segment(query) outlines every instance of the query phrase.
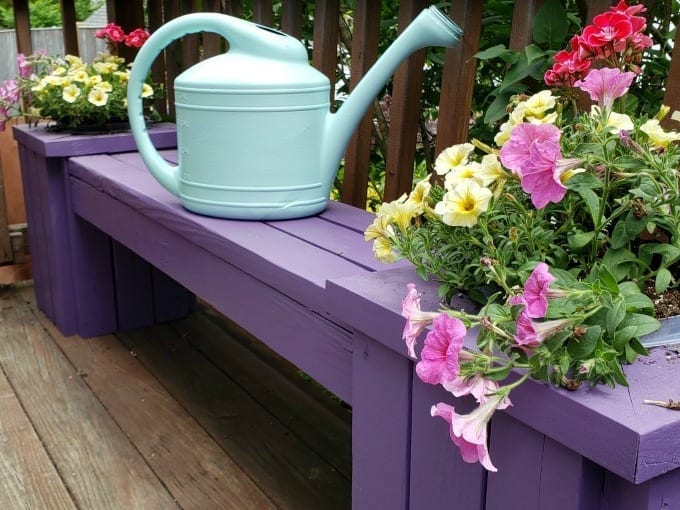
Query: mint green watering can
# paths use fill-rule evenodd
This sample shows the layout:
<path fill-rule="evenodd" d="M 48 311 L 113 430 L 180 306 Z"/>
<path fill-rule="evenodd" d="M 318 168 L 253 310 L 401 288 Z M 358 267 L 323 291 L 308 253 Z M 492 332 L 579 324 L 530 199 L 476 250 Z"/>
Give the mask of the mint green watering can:
<path fill-rule="evenodd" d="M 428 46 L 454 46 L 463 32 L 435 7 L 430 7 L 419 14 L 367 73 L 336 113 L 330 113 L 330 83 L 326 76 L 309 65 L 307 51 L 299 41 L 281 32 L 230 16 L 212 13 L 197 13 L 178 17 L 158 29 L 143 45 L 133 65 L 128 87 L 128 111 L 132 132 L 142 158 L 152 174 L 165 188 L 178 197 L 188 210 L 201 214 L 225 218 L 258 220 L 298 218 L 315 214 L 325 209 L 340 160 L 351 137 L 366 110 L 401 62 L 415 51 Z M 204 60 L 180 74 L 174 82 L 178 147 L 178 166 L 169 165 L 155 149 L 148 135 L 143 114 L 141 97 L 142 87 L 153 61 L 170 42 L 187 34 L 201 31 L 214 32 L 227 39 L 230 47 L 226 53 Z"/>

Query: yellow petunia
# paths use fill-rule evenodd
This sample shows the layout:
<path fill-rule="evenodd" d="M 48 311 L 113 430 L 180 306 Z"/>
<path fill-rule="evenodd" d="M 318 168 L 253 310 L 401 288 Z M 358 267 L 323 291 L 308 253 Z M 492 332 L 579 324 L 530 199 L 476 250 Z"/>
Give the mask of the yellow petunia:
<path fill-rule="evenodd" d="M 443 175 L 450 171 L 453 168 L 466 164 L 469 156 L 474 149 L 474 145 L 470 143 L 463 143 L 454 145 L 443 150 L 436 159 L 434 168 L 438 175 Z"/>
<path fill-rule="evenodd" d="M 427 206 L 427 200 L 432 187 L 431 185 L 429 176 L 428 176 L 416 184 L 416 185 L 409 195 L 407 202 L 415 207 L 418 214 L 422 214 Z"/>
<path fill-rule="evenodd" d="M 404 233 L 410 227 L 412 219 L 419 213 L 419 206 L 413 202 L 408 202 L 405 195 L 400 198 L 400 199 L 387 203 L 382 204 L 378 211 L 378 216 L 385 216 L 389 218 L 390 223 L 396 224 L 399 229 Z"/>
<path fill-rule="evenodd" d="M 63 88 L 62 95 L 63 100 L 69 103 L 74 103 L 81 93 L 81 90 L 77 86 L 73 85 L 69 85 Z"/>
<path fill-rule="evenodd" d="M 141 97 L 144 98 L 152 97 L 154 92 L 153 88 L 149 85 L 149 84 L 145 83 L 143 85 Z"/>
<path fill-rule="evenodd" d="M 477 162 L 470 162 L 454 168 L 446 174 L 445 178 L 444 185 L 447 190 L 451 191 L 463 182 L 470 180 L 477 180 L 480 170 L 481 165 Z"/>
<path fill-rule="evenodd" d="M 70 78 L 74 81 L 82 82 L 86 82 L 89 76 L 86 70 L 82 69 L 79 69 L 69 73 Z"/>
<path fill-rule="evenodd" d="M 543 118 L 548 110 L 555 108 L 556 102 L 556 98 L 552 95 L 550 90 L 543 90 L 533 95 L 521 103 L 525 109 L 525 116 L 529 116 L 537 118 Z"/>
<path fill-rule="evenodd" d="M 117 76 L 122 83 L 127 83 L 129 79 L 130 70 L 126 71 L 117 71 L 113 73 L 116 77 Z"/>
<path fill-rule="evenodd" d="M 113 88 L 112 84 L 106 81 L 102 81 L 98 83 L 93 87 L 108 93 L 112 92 Z"/>
<path fill-rule="evenodd" d="M 103 106 L 107 104 L 108 98 L 108 94 L 104 91 L 95 87 L 89 92 L 88 97 L 88 102 L 96 106 Z"/>
<path fill-rule="evenodd" d="M 81 58 L 77 56 L 68 54 L 64 56 L 64 60 L 69 63 L 72 67 L 74 66 L 83 65 L 83 62 Z"/>
<path fill-rule="evenodd" d="M 440 215 L 444 223 L 451 226 L 473 227 L 477 222 L 478 218 L 481 213 L 487 210 L 492 195 L 491 191 L 487 188 L 482 187 L 473 180 L 469 180 L 462 183 L 453 190 L 446 192 L 441 201 L 435 205 L 435 212 Z"/>
<path fill-rule="evenodd" d="M 641 126 L 639 129 L 647 135 L 651 143 L 658 147 L 666 148 L 670 142 L 680 140 L 680 134 L 675 131 L 665 131 L 660 125 L 658 120 L 654 119 L 650 119 Z"/>

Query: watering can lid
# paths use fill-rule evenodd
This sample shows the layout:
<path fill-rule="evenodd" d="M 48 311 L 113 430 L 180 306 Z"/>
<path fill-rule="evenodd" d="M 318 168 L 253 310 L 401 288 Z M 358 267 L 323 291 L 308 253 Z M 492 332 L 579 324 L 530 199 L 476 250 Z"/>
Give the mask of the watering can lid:
<path fill-rule="evenodd" d="M 208 90 L 229 92 L 262 93 L 272 92 L 285 93 L 296 93 L 330 89 L 330 83 L 327 77 L 308 63 L 307 59 L 294 61 L 282 61 L 227 51 L 226 53 L 212 57 L 198 63 L 181 73 L 175 80 L 175 89 Z"/>

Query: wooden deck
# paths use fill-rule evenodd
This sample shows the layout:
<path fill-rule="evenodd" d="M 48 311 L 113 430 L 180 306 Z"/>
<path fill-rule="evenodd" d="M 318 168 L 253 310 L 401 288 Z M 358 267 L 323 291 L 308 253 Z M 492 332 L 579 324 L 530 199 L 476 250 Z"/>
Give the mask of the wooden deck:
<path fill-rule="evenodd" d="M 0 508 L 182 509 L 329 509 L 350 507 L 351 446 L 350 411 L 254 340 L 203 305 L 188 318 L 147 329 L 89 339 L 62 336 L 36 307 L 31 285 L 3 287 L 0 291 Z"/>

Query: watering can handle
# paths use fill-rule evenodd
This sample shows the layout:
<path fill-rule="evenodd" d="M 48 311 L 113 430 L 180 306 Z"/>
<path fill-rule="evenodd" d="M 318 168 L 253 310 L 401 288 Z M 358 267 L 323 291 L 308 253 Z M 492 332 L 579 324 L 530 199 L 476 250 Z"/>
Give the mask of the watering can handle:
<path fill-rule="evenodd" d="M 185 35 L 204 31 L 217 33 L 229 41 L 229 52 L 242 52 L 254 56 L 276 58 L 277 54 L 284 52 L 288 36 L 277 31 L 231 16 L 214 13 L 194 13 L 178 17 L 167 23 L 154 32 L 141 48 L 134 62 L 129 79 L 127 93 L 128 113 L 131 130 L 139 151 L 146 165 L 157 180 L 169 191 L 179 197 L 180 167 L 168 164 L 156 150 L 149 136 L 143 113 L 142 92 L 144 84 L 152 63 L 165 47 L 173 41 Z"/>

